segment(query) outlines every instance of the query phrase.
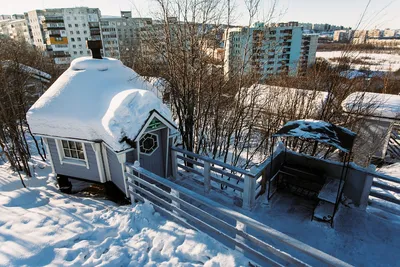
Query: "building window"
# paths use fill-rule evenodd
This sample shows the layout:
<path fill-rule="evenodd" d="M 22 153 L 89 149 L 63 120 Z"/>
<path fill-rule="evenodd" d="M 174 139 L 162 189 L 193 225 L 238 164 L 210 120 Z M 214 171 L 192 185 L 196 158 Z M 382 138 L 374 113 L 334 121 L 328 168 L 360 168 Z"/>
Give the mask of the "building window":
<path fill-rule="evenodd" d="M 74 51 L 74 55 L 77 55 L 77 51 Z"/>
<path fill-rule="evenodd" d="M 84 34 L 87 34 L 87 31 L 84 31 Z"/>
<path fill-rule="evenodd" d="M 82 26 L 85 27 L 86 27 L 86 23 L 83 23 Z"/>
<path fill-rule="evenodd" d="M 67 158 L 82 160 L 85 160 L 85 155 L 83 147 L 84 146 L 83 143 L 71 141 L 68 141 L 62 140 L 62 148 L 64 157 Z"/>
<path fill-rule="evenodd" d="M 76 31 L 76 34 L 80 34 L 80 31 Z"/>
<path fill-rule="evenodd" d="M 75 24 L 75 27 L 78 27 L 78 24 Z"/>
<path fill-rule="evenodd" d="M 77 37 L 77 41 L 81 41 L 81 38 L 79 37 Z"/>
<path fill-rule="evenodd" d="M 72 27 L 72 24 L 68 24 L 68 27 Z"/>
<path fill-rule="evenodd" d="M 147 133 L 141 138 L 139 142 L 140 146 L 140 153 L 144 154 L 149 155 L 153 154 L 154 152 L 158 147 L 158 135 L 150 133 Z"/>
<path fill-rule="evenodd" d="M 80 51 L 80 54 L 83 55 L 83 51 Z"/>
<path fill-rule="evenodd" d="M 72 40 L 70 41 L 75 42 L 75 39 L 73 38 L 70 39 Z"/>
<path fill-rule="evenodd" d="M 76 45 L 72 45 L 73 48 L 76 48 Z"/>

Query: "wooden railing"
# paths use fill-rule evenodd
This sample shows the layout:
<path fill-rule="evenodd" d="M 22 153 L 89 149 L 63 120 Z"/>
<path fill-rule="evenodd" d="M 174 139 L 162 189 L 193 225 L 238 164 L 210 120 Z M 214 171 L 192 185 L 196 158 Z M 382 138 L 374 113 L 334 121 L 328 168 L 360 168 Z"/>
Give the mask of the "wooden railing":
<path fill-rule="evenodd" d="M 249 233 L 249 231 L 257 233 L 257 236 L 261 235 L 271 239 L 274 243 L 279 244 L 290 249 L 299 254 L 319 265 L 324 264 L 331 266 L 352 266 L 336 258 L 284 234 L 253 219 L 235 211 L 230 208 L 223 205 L 156 175 L 140 167 L 129 164 L 126 164 L 126 173 L 128 188 L 132 202 L 148 200 L 154 205 L 155 210 L 167 216 L 171 217 L 186 227 L 204 232 L 228 246 L 236 249 L 242 252 L 247 257 L 256 263 L 262 266 L 281 266 L 285 265 L 304 266 L 310 266 L 303 261 L 282 250 L 277 248 Z"/>
<path fill-rule="evenodd" d="M 392 157 L 393 157 L 396 159 L 400 159 L 400 126 L 398 125 L 394 125 L 391 134 L 390 132 L 390 136 L 388 146 L 388 150 Z"/>
<path fill-rule="evenodd" d="M 180 175 L 186 175 L 179 170 L 195 174 L 202 184 L 203 182 L 205 194 L 209 193 L 212 188 L 217 189 L 212 183 L 216 183 L 231 189 L 242 193 L 243 202 L 242 207 L 249 210 L 254 206 L 257 196 L 259 196 L 262 188 L 261 183 L 264 175 L 266 175 L 266 170 L 270 161 L 267 161 L 260 165 L 255 173 L 227 164 L 223 162 L 182 149 L 173 146 L 171 149 L 172 171 L 173 177 L 177 178 Z M 191 164 L 194 167 L 190 167 Z"/>
<path fill-rule="evenodd" d="M 370 192 L 370 196 L 371 196 L 390 202 L 394 204 L 400 205 L 400 199 L 396 198 L 395 195 L 400 193 L 400 178 L 387 175 L 382 173 L 371 171 L 364 171 L 373 178 Z M 376 179 L 387 181 L 395 185 L 392 185 L 383 183 Z"/>

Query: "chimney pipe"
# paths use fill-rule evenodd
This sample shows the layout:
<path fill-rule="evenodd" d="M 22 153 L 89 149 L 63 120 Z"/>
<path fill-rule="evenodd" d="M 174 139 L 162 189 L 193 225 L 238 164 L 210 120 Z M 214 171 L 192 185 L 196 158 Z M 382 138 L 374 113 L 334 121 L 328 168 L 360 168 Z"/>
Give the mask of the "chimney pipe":
<path fill-rule="evenodd" d="M 101 54 L 100 49 L 104 48 L 102 46 L 102 41 L 100 40 L 87 40 L 87 47 L 91 50 L 92 54 L 92 58 L 97 59 L 102 59 L 102 58 Z"/>

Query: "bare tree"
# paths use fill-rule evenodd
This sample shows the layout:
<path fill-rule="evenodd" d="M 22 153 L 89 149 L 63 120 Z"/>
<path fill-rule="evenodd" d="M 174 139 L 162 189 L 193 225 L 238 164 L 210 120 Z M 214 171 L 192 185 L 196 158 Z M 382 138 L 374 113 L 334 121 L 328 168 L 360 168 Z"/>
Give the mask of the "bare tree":
<path fill-rule="evenodd" d="M 8 39 L 1 39 L 0 42 L 0 139 L 0 145 L 2 150 L 6 156 L 8 161 L 14 170 L 18 171 L 23 184 L 25 187 L 20 171 L 25 172 L 28 176 L 32 175 L 28 163 L 31 156 L 28 143 L 26 139 L 26 132 L 32 135 L 26 123 L 26 113 L 30 106 L 37 100 L 40 95 L 44 93 L 45 88 L 41 82 L 41 75 L 45 73 L 37 69 L 47 70 L 56 76 L 57 72 L 51 59 L 44 57 L 42 53 L 25 43 Z M 44 161 L 44 155 L 41 150 L 38 143 L 34 138 L 38 152 Z"/>

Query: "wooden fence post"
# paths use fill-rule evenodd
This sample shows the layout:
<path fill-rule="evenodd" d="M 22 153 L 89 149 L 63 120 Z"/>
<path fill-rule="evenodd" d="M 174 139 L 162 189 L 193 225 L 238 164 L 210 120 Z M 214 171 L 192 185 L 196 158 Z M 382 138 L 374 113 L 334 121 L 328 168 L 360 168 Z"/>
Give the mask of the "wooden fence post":
<path fill-rule="evenodd" d="M 174 196 L 178 198 L 180 198 L 180 195 L 178 191 L 171 188 L 171 190 L 170 195 Z M 172 203 L 170 203 L 178 209 L 180 209 L 180 204 L 177 202 L 173 200 L 172 199 Z M 173 213 L 179 216 L 180 216 L 179 213 L 174 210 L 173 209 Z"/>
<path fill-rule="evenodd" d="M 171 149 L 170 152 L 171 150 L 171 155 L 172 171 L 172 177 L 173 175 L 174 179 L 177 179 L 178 177 L 178 173 L 177 156 L 177 151 Z"/>
<path fill-rule="evenodd" d="M 246 233 L 247 231 L 247 225 L 237 220 L 236 221 L 236 229 L 238 230 Z M 246 244 L 246 239 L 242 236 L 238 234 L 237 233 L 235 239 L 241 243 L 244 244 Z M 239 252 L 243 253 L 245 252 L 241 247 L 235 246 L 235 250 L 239 251 Z"/>
<path fill-rule="evenodd" d="M 211 187 L 210 170 L 210 162 L 208 162 L 204 161 L 204 170 L 203 174 L 204 180 L 204 187 L 205 193 L 209 194 Z"/>
<path fill-rule="evenodd" d="M 250 175 L 245 175 L 244 180 L 243 202 L 242 208 L 246 209 L 247 210 L 251 210 L 255 202 L 255 191 L 256 179 L 253 177 L 248 176 Z"/>

